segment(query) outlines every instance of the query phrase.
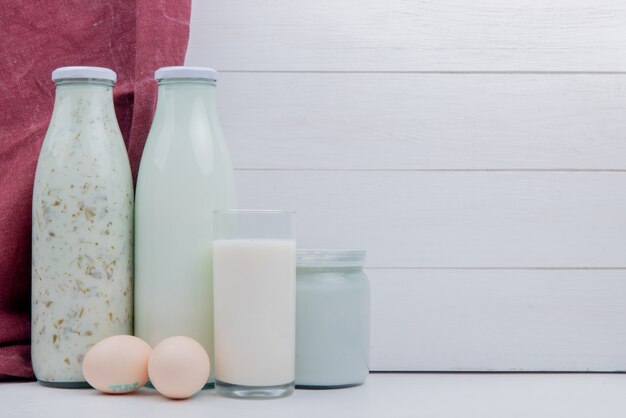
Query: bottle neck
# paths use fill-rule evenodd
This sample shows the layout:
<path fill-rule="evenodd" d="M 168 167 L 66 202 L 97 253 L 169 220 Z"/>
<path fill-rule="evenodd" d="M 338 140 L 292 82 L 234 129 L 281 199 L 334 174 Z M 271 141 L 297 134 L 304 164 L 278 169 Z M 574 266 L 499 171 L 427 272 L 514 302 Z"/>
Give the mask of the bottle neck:
<path fill-rule="evenodd" d="M 73 123 L 77 124 L 88 123 L 94 124 L 105 119 L 115 118 L 115 114 L 112 90 L 113 86 L 113 82 L 105 80 L 79 79 L 63 79 L 56 82 L 55 102 L 52 116 L 53 120 L 58 117 L 67 118 L 71 118 Z"/>
<path fill-rule="evenodd" d="M 155 114 L 155 120 L 174 119 L 181 122 L 186 121 L 201 114 L 211 114 L 215 112 L 215 100 L 214 96 L 215 84 L 214 80 L 185 78 L 178 79 L 163 79 L 158 81 L 158 97 L 157 106 Z"/>

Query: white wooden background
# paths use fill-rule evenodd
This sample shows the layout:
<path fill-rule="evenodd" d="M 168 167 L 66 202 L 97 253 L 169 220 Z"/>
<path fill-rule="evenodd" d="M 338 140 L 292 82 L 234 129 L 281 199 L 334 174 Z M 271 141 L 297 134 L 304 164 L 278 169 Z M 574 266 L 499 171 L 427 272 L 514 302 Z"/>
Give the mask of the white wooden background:
<path fill-rule="evenodd" d="M 194 0 L 187 64 L 213 66 L 220 71 L 218 107 L 237 173 L 241 207 L 297 209 L 299 246 L 367 248 L 369 255 L 367 272 L 372 284 L 372 369 L 377 370 L 626 370 L 626 4 L 621 0 L 473 0 L 316 0 Z"/>

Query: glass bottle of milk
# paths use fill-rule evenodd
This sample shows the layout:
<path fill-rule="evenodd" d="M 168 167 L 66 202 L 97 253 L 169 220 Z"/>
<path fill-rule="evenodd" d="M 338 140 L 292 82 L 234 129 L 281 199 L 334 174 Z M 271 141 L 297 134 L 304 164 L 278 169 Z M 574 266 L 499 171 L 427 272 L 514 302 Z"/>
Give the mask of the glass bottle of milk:
<path fill-rule="evenodd" d="M 55 70 L 51 77 L 56 83 L 56 95 L 51 121 L 40 152 L 34 184 L 32 214 L 32 359 L 34 372 L 41 385 L 61 387 L 87 387 L 81 368 L 83 358 L 90 347 L 105 337 L 132 332 L 133 187 L 128 157 L 115 115 L 112 90 L 117 75 L 112 70 L 95 67 L 64 67 Z"/>
<path fill-rule="evenodd" d="M 191 337 L 203 345 L 213 362 L 212 212 L 216 209 L 233 208 L 235 199 L 233 173 L 228 151 L 221 134 L 214 97 L 217 72 L 211 68 L 191 67 L 167 67 L 156 70 L 155 77 L 158 81 L 158 101 L 155 115 L 142 157 L 136 189 L 135 282 L 135 334 L 153 346 L 167 337 L 179 335 Z M 210 387 L 214 381 L 213 370 L 207 383 Z"/>

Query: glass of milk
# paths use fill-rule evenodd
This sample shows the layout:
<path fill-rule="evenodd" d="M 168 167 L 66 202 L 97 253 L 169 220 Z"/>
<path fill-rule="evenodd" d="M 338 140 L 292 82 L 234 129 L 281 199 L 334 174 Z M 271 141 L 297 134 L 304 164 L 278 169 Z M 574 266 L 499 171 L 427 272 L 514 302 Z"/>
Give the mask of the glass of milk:
<path fill-rule="evenodd" d="M 234 210 L 214 211 L 214 241 L 213 245 L 214 275 L 214 327 L 216 390 L 218 395 L 239 398 L 268 398 L 289 396 L 293 391 L 295 376 L 295 300 L 296 248 L 294 232 L 294 213 L 286 211 Z"/>

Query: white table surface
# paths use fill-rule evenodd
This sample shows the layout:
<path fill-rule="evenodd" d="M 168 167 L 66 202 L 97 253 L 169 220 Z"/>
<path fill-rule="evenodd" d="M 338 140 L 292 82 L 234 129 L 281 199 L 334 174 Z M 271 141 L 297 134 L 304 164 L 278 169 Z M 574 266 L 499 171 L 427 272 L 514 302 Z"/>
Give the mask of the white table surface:
<path fill-rule="evenodd" d="M 182 401 L 167 400 L 152 389 L 144 388 L 132 395 L 105 395 L 92 390 L 74 390 L 45 388 L 35 383 L 0 383 L 0 418 L 25 417 L 65 418 L 72 417 L 121 417 L 138 418 L 181 417 L 215 417 L 330 418 L 369 417 L 384 418 L 407 417 L 478 417 L 482 418 L 541 417 L 615 417 L 626 416 L 626 374 L 461 374 L 445 373 L 370 374 L 366 383 L 359 387 L 336 390 L 297 390 L 291 397 L 273 400 L 239 400 L 220 398 L 211 391 L 204 391 L 190 399 Z"/>

